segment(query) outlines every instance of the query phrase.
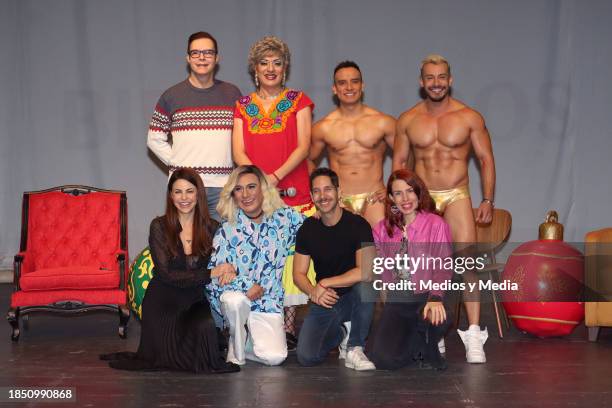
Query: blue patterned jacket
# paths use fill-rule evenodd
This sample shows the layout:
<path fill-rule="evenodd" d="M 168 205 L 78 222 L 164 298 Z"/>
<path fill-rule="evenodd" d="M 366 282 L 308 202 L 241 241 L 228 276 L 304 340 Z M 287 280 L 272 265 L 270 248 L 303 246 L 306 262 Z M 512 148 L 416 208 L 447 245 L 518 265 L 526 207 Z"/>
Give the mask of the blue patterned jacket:
<path fill-rule="evenodd" d="M 239 209 L 236 224 L 225 221 L 217 231 L 213 240 L 214 251 L 209 264 L 210 269 L 224 263 L 230 263 L 236 268 L 237 276 L 235 280 L 226 286 L 218 286 L 218 279 L 213 278 L 206 288 L 211 307 L 221 314 L 219 298 L 224 291 L 238 291 L 246 293 L 255 282 L 264 289 L 264 295 L 251 303 L 251 311 L 271 313 L 282 313 L 283 308 L 284 292 L 282 285 L 282 276 L 286 258 L 290 249 L 295 243 L 296 234 L 304 220 L 304 216 L 288 206 L 278 209 L 259 224 L 252 221 Z"/>

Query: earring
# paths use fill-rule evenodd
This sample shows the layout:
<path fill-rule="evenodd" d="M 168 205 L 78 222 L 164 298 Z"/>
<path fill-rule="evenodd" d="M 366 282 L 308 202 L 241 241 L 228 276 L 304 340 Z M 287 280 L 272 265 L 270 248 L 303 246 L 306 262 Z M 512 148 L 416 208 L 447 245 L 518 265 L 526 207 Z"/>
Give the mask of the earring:
<path fill-rule="evenodd" d="M 283 76 L 282 80 L 281 85 L 284 89 L 285 86 L 286 78 L 286 71 L 283 71 Z"/>
<path fill-rule="evenodd" d="M 258 87 L 259 89 L 259 82 L 257 74 L 254 75 L 254 81 L 257 89 Z"/>
<path fill-rule="evenodd" d="M 400 212 L 399 208 L 394 204 L 390 207 L 392 213 L 395 215 L 398 215 Z"/>

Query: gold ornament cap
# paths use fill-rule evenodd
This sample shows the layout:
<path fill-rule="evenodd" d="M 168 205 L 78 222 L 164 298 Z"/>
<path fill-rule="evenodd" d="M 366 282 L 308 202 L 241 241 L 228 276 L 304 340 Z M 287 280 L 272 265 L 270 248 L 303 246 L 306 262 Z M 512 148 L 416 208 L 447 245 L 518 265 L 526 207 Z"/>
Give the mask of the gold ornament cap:
<path fill-rule="evenodd" d="M 544 223 L 540 224 L 539 229 L 539 240 L 552 240 L 563 241 L 563 232 L 564 228 L 562 224 L 558 223 L 558 215 L 556 211 L 552 210 L 547 213 Z"/>

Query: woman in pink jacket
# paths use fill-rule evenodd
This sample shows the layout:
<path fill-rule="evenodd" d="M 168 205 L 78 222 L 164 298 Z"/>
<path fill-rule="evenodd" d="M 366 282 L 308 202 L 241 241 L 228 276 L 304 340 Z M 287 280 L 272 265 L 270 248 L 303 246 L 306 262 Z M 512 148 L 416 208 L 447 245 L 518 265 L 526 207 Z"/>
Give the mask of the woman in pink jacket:
<path fill-rule="evenodd" d="M 379 290 L 385 288 L 386 301 L 378 328 L 371 341 L 369 356 L 378 369 L 396 369 L 415 362 L 438 369 L 444 369 L 446 365 L 438 350 L 438 342 L 448 327 L 447 313 L 443 303 L 444 291 L 440 289 L 452 279 L 452 241 L 449 227 L 442 217 L 435 214 L 435 206 L 422 180 L 413 172 L 403 169 L 392 173 L 387 184 L 387 197 L 385 205 L 385 218 L 372 230 L 379 258 L 375 265 L 379 266 L 374 287 Z"/>

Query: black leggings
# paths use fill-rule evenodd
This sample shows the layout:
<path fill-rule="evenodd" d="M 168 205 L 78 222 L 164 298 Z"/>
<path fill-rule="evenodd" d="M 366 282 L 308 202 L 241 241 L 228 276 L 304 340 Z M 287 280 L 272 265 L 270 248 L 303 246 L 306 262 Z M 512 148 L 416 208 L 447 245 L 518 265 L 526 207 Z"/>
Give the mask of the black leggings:
<path fill-rule="evenodd" d="M 427 363 L 435 368 L 442 368 L 443 361 L 438 350 L 438 343 L 450 326 L 448 312 L 446 321 L 440 325 L 435 326 L 421 316 L 427 300 L 418 300 L 413 302 L 396 302 L 388 301 L 384 306 L 381 319 L 369 346 L 368 356 L 378 369 L 394 370 L 409 365 L 422 358 L 423 362 Z"/>

